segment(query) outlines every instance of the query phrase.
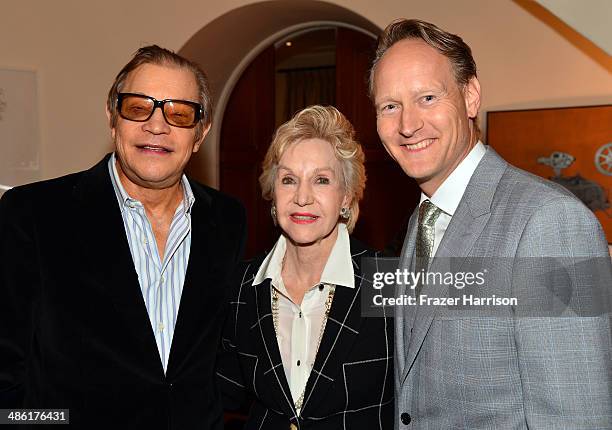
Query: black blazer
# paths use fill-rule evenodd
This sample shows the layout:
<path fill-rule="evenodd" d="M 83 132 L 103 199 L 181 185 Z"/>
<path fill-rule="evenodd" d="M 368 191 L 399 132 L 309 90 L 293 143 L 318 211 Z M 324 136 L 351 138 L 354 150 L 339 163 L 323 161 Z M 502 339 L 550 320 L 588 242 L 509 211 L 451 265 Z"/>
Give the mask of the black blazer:
<path fill-rule="evenodd" d="M 251 285 L 265 256 L 244 264 L 244 268 L 236 279 L 230 305 L 230 311 L 223 338 L 224 353 L 218 364 L 219 382 L 226 408 L 231 409 L 240 404 L 246 390 L 255 397 L 245 429 L 288 429 L 292 422 L 300 429 L 329 429 L 372 430 L 393 428 L 393 324 L 390 318 L 361 318 L 361 289 L 369 287 L 361 275 L 360 257 L 373 257 L 374 253 L 366 250 L 355 241 L 351 239 L 351 250 L 355 275 L 355 288 L 337 287 L 314 366 L 307 383 L 301 417 L 296 416 L 288 383 L 286 379 L 273 325 L 269 279 L 256 286 Z"/>
<path fill-rule="evenodd" d="M 228 276 L 239 262 L 245 238 L 245 217 L 243 208 L 238 202 L 212 189 L 190 181 L 195 197 L 192 213 L 192 240 L 189 261 L 166 376 L 163 369 L 131 256 L 120 212 L 107 167 L 108 156 L 90 170 L 47 181 L 16 188 L 4 194 L 0 202 L 0 408 L 69 408 L 72 428 L 222 429 L 222 409 L 214 374 L 214 362 L 222 331 Z"/>

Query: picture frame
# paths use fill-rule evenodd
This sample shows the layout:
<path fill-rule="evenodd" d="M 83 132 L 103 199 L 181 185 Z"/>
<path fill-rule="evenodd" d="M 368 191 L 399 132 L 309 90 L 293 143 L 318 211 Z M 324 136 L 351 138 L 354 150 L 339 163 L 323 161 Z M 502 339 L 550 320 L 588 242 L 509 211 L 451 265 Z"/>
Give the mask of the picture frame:
<path fill-rule="evenodd" d="M 612 105 L 569 107 L 499 111 L 487 112 L 487 130 L 486 141 L 492 147 L 509 163 L 522 169 L 558 183 L 571 191 L 587 205 L 595 214 L 603 227 L 608 243 L 612 242 Z"/>
<path fill-rule="evenodd" d="M 40 179 L 40 145 L 37 73 L 34 71 L 22 70 L 0 69 L 0 195 L 11 187 L 35 181 Z"/>

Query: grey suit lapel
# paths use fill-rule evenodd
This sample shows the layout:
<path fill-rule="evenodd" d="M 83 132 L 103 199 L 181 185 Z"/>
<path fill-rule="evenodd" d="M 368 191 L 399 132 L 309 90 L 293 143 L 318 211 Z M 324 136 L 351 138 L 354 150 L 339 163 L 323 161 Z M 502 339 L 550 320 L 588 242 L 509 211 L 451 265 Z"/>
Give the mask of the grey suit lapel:
<path fill-rule="evenodd" d="M 409 339 L 409 331 L 411 330 L 414 319 L 415 306 L 396 306 L 395 311 L 396 322 L 395 329 L 396 357 L 396 372 L 398 376 L 403 374 L 405 366 L 406 356 L 404 352 L 408 350 L 408 345 L 405 339 Z M 413 259 L 416 241 L 418 214 L 418 206 L 410 217 L 404 242 L 399 265 L 400 270 L 413 270 Z M 396 296 L 399 297 L 403 294 L 412 295 L 414 292 L 405 286 L 401 285 L 397 287 Z"/>
<path fill-rule="evenodd" d="M 491 148 L 487 146 L 487 152 L 477 167 L 467 187 L 463 197 L 452 219 L 439 247 L 436 257 L 462 257 L 468 255 L 476 240 L 480 235 L 490 215 L 492 203 L 497 187 L 508 164 Z"/>
<path fill-rule="evenodd" d="M 446 271 L 444 266 L 449 262 L 444 257 L 467 257 L 489 220 L 493 198 L 500 180 L 507 166 L 506 162 L 498 156 L 492 148 L 487 147 L 487 152 L 477 167 L 455 212 L 440 244 L 430 268 L 431 272 Z M 420 306 L 416 308 L 416 313 L 402 374 L 402 381 L 405 380 L 435 316 L 438 306 Z M 446 295 L 446 291 L 433 291 L 425 286 L 422 293 L 432 297 Z M 410 248 L 405 248 L 404 252 L 408 253 L 407 249 L 414 249 L 414 243 L 409 243 Z M 452 268 L 455 272 L 461 270 L 461 264 Z M 413 324 L 409 319 L 403 323 Z M 416 225 L 413 239 L 416 240 Z M 400 345 L 398 341 L 398 350 Z"/>

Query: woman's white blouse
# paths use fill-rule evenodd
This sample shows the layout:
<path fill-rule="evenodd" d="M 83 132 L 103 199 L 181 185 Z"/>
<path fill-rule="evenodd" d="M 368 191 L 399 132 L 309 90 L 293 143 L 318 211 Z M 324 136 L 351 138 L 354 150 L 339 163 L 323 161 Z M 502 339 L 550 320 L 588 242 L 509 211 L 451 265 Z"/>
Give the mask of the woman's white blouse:
<path fill-rule="evenodd" d="M 322 274 L 320 281 L 305 293 L 302 303 L 299 306 L 292 302 L 286 289 L 281 276 L 282 263 L 286 250 L 286 240 L 284 236 L 280 237 L 271 251 L 261 265 L 253 281 L 253 285 L 258 285 L 266 279 L 271 279 L 271 288 L 275 288 L 278 292 L 278 327 L 277 340 L 286 377 L 295 403 L 303 392 L 315 360 L 325 309 L 325 303 L 328 297 L 330 286 L 335 284 L 337 288 L 355 288 L 354 281 L 354 274 L 350 250 L 350 242 L 348 232 L 344 224 L 339 224 L 338 235 Z"/>

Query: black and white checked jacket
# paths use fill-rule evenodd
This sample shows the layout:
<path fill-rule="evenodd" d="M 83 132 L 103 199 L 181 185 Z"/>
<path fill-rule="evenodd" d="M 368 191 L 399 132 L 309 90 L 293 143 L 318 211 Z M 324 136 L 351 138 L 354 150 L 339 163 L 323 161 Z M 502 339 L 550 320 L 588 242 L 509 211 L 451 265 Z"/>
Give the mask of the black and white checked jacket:
<path fill-rule="evenodd" d="M 337 287 L 329 316 L 313 369 L 307 383 L 302 411 L 299 418 L 296 414 L 273 327 L 269 278 L 256 286 L 251 285 L 265 255 L 244 264 L 233 285 L 223 342 L 223 349 L 218 361 L 218 380 L 226 408 L 238 407 L 247 392 L 255 398 L 245 429 L 289 429 L 291 422 L 299 429 L 317 429 L 384 430 L 393 428 L 393 322 L 391 318 L 362 318 L 361 313 L 361 290 L 369 283 L 361 277 L 360 263 L 361 257 L 375 257 L 375 253 L 367 250 L 355 240 L 351 240 L 351 251 L 355 275 L 355 289 Z"/>

